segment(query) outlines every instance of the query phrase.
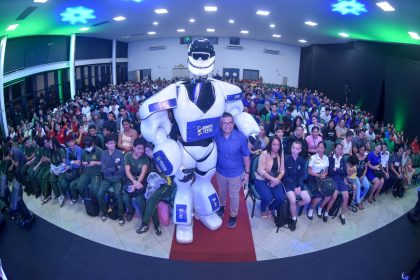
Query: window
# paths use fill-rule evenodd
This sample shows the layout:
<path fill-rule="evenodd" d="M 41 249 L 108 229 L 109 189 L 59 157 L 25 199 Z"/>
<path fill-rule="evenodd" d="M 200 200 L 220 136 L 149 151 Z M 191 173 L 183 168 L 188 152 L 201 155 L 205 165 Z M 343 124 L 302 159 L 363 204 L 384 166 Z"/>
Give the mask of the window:
<path fill-rule="evenodd" d="M 259 80 L 259 70 L 243 69 L 243 79 L 246 80 Z"/>

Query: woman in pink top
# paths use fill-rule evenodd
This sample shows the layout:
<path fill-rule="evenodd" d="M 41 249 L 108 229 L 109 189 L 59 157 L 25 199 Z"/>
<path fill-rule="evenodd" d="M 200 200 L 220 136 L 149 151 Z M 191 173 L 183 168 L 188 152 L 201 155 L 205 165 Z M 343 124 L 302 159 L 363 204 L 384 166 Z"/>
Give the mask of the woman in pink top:
<path fill-rule="evenodd" d="M 322 142 L 323 140 L 323 139 L 320 135 L 318 126 L 313 126 L 311 130 L 311 134 L 306 137 L 305 139 L 308 145 L 308 151 L 310 155 L 314 155 L 316 152 L 318 143 Z"/>

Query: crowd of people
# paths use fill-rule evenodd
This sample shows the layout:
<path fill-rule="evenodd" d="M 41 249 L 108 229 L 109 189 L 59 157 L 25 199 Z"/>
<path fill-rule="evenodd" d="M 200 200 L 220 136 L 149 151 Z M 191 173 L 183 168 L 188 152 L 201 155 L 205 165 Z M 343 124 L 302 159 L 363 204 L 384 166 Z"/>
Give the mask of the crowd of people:
<path fill-rule="evenodd" d="M 394 195 L 410 185 L 415 171 L 411 155 L 419 153 L 418 137 L 409 143 L 403 131 L 397 131 L 392 124 L 386 124 L 376 121 L 373 115 L 348 104 L 342 106 L 331 100 L 321 92 L 241 81 L 230 81 L 242 87 L 244 110 L 252 115 L 260 126 L 260 132 L 255 142 L 249 143 L 250 161 L 258 160 L 257 170 L 249 170 L 251 165 L 245 160 L 245 173 L 255 172 L 255 187 L 261 197 L 261 212 L 263 217 L 269 217 L 288 197 L 292 220 L 290 224 L 291 231 L 296 228 L 297 217 L 307 205 L 307 216 L 311 221 L 315 213 L 327 223 L 329 211 L 340 193 L 342 197 L 340 220 L 345 225 L 347 205 L 364 209 L 363 200 L 373 204 L 380 194 L 394 191 Z M 120 225 L 132 220 L 134 215 L 133 198 L 142 215 L 142 222 L 136 232 L 143 233 L 149 229 L 149 223 L 152 219 L 156 234 L 161 235 L 156 209 L 158 201 L 169 198 L 174 188 L 171 178 L 166 178 L 167 183 L 146 200 L 144 191 L 147 185 L 147 175 L 151 172 L 161 173 L 153 160 L 153 145 L 142 138 L 138 112 L 142 102 L 173 82 L 159 79 L 155 81 L 130 82 L 83 93 L 57 108 L 43 108 L 26 120 L 9 120 L 9 136 L 1 140 L 1 172 L 11 181 L 15 178 L 23 185 L 26 193 L 41 199 L 42 205 L 56 198 L 62 207 L 66 202 L 73 204 L 89 195 L 97 197 L 100 210 L 100 219 L 107 220 L 106 198 L 108 190 L 112 190 L 118 205 L 118 221 Z M 335 190 L 327 195 L 319 188 L 328 177 L 335 183 Z M 174 121 L 169 137 L 176 140 L 180 137 Z M 226 179 L 222 170 L 217 182 Z M 230 163 L 218 161 L 218 166 L 226 166 Z M 223 210 L 218 213 L 223 214 L 225 197 L 221 196 Z M 235 215 L 238 204 L 230 216 Z"/>

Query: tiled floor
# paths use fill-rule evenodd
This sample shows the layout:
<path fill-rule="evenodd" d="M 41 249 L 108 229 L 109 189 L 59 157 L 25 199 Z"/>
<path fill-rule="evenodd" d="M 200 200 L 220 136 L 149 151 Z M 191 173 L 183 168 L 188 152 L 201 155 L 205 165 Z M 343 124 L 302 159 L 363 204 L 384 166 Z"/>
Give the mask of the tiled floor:
<path fill-rule="evenodd" d="M 381 195 L 378 201 L 373 206 L 365 202 L 365 209 L 356 213 L 348 211 L 346 215 L 346 225 L 342 226 L 339 219 L 330 219 L 326 224 L 315 216 L 313 221 L 308 220 L 304 214 L 298 220 L 296 231 L 292 232 L 285 228 L 281 228 L 277 234 L 272 219 L 261 219 L 257 204 L 254 218 L 250 218 L 257 260 L 265 260 L 293 256 L 307 253 L 338 245 L 352 240 L 384 226 L 409 211 L 414 205 L 417 199 L 417 193 L 415 188 L 410 188 L 403 199 L 395 198 L 391 195 Z M 56 199 L 44 205 L 32 196 L 23 198 L 30 209 L 39 216 L 64 229 L 80 236 L 105 245 L 128 251 L 161 258 L 168 258 L 173 237 L 174 225 L 162 226 L 163 235 L 157 237 L 152 229 L 145 234 L 139 235 L 135 231 L 140 223 L 139 217 L 137 214 L 132 221 L 121 226 L 115 221 L 109 220 L 102 222 L 98 217 L 94 218 L 87 215 L 83 203 L 72 205 L 67 201 L 64 207 L 60 208 Z M 249 214 L 251 211 L 252 204 L 250 198 L 247 202 Z"/>

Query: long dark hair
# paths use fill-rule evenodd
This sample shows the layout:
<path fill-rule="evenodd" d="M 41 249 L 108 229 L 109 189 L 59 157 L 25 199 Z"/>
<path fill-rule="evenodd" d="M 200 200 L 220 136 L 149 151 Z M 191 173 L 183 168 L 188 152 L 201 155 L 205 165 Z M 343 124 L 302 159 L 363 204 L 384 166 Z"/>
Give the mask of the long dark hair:
<path fill-rule="evenodd" d="M 274 140 L 278 140 L 280 145 L 278 153 L 281 157 L 282 151 L 282 142 L 280 138 L 278 136 L 274 135 L 274 136 L 270 138 L 269 142 L 266 149 L 267 151 L 267 153 L 271 154 L 272 148 L 272 144 Z"/>

